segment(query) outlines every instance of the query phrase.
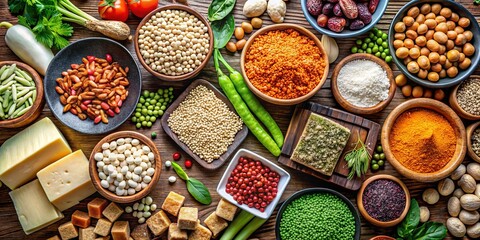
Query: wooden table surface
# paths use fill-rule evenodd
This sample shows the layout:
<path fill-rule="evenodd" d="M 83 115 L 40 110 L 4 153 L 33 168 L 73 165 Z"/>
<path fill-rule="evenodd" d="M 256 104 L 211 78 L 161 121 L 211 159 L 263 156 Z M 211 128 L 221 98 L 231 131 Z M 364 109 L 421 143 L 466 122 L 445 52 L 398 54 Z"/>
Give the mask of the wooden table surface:
<path fill-rule="evenodd" d="M 171 170 L 163 170 L 158 185 L 152 194 L 156 203 L 161 204 L 169 191 L 173 190 L 186 196 L 185 205 L 199 207 L 202 220 L 214 210 L 219 199 L 216 189 L 217 184 L 228 164 L 215 171 L 207 171 L 195 162 L 193 166 L 188 172 L 189 175 L 203 181 L 212 193 L 213 203 L 208 206 L 199 205 L 188 193 L 184 184 L 180 179 L 172 185 L 168 184 L 167 178 L 175 173 Z M 50 226 L 29 236 L 25 235 L 20 225 L 11 200 L 8 195 L 9 189 L 3 185 L 0 189 L 0 239 L 44 239 L 57 234 L 57 228 L 60 224 L 69 221 L 72 212 L 78 209 L 86 211 L 86 203 L 98 194 L 93 195 L 76 206 L 64 212 L 65 218 Z M 38 120 L 44 117 L 50 117 L 65 136 L 73 150 L 82 149 L 89 157 L 94 145 L 106 135 L 87 135 L 76 132 L 61 124 L 51 113 L 46 105 Z M 302 189 L 312 187 L 326 187 L 335 189 L 343 193 L 355 203 L 356 192 L 341 189 L 317 179 L 291 169 L 285 168 L 292 176 L 291 180 L 281 200 Z M 162 161 L 171 160 L 171 154 L 181 150 L 163 131 L 158 120 L 151 129 L 137 130 L 132 122 L 128 121 L 117 130 L 131 130 L 138 131 L 148 136 L 153 131 L 159 133 L 155 143 L 161 153 Z M 143 88 L 151 90 L 169 86 L 174 86 L 176 97 L 192 80 L 174 83 L 164 82 L 155 78 L 142 68 Z M 321 37 L 306 21 L 301 10 L 300 0 L 290 0 L 287 4 L 287 14 L 284 22 L 302 25 Z M 284 133 L 286 132 L 294 107 L 283 107 L 265 103 L 266 108 L 273 116 Z M 427 187 L 436 185 L 421 183 L 401 177 L 387 162 L 385 169 L 377 172 L 394 175 L 401 178 L 409 188 L 412 196 L 419 200 L 421 205 L 426 205 L 421 200 L 421 192 Z M 383 30 L 387 30 L 393 17 L 407 1 L 403 0 L 390 2 L 384 15 L 376 26 Z M 330 88 L 329 79 L 317 94 L 310 100 L 329 106 L 340 108 L 333 98 Z M 379 234 L 388 234 L 393 236 L 395 228 L 381 229 L 368 223 L 362 217 L 362 239 L 366 239 Z M 431 213 L 431 220 L 445 223 L 447 218 L 446 205 L 447 198 L 442 197 L 439 203 L 433 206 L 429 206 Z M 250 134 L 240 147 L 255 151 L 273 161 L 277 160 Z M 366 117 L 381 124 L 390 111 L 405 100 L 398 88 L 395 97 L 388 107 L 380 113 Z M 275 239 L 274 227 L 276 214 L 274 213 L 266 224 L 257 231 L 253 237 L 260 239 Z M 0 29 L 0 61 L 11 60 L 19 60 L 6 45 L 4 39 L 5 29 Z M 93 16 L 98 17 L 97 6 L 97 0 L 71 0 L 74 4 Z M 206 67 L 197 78 L 205 79 L 218 86 L 212 59 Z M 75 33 L 69 41 L 74 41 L 85 37 L 102 36 L 74 24 Z M 340 55 L 337 62 L 350 53 L 349 49 L 353 45 L 354 39 L 340 39 L 336 41 L 340 47 Z M 9 13 L 7 3 L 3 0 L 0 4 L 0 21 L 9 21 L 16 24 L 17 19 Z M 207 10 L 210 0 L 190 0 L 188 4 L 206 16 Z M 242 13 L 243 3 L 247 0 L 238 0 L 234 10 L 235 18 L 237 25 L 246 20 Z M 240 53 L 230 54 L 224 53 L 225 58 L 235 68 L 239 70 Z M 0 144 L 9 138 L 22 129 L 0 129 Z M 480 7 L 474 5 L 472 0 L 459 1 L 472 12 L 475 16 L 480 17 Z M 132 15 L 127 22 L 130 26 L 133 34 L 140 20 Z M 133 42 L 122 42 L 131 52 L 135 55 Z M 122 217 L 130 220 L 131 226 L 137 226 L 135 219 L 127 214 Z M 264 21 L 264 26 L 272 24 L 266 12 L 262 17 Z M 162 6 L 171 3 L 163 1 L 159 3 Z M 397 69 L 394 65 L 395 74 L 399 74 Z M 335 62 L 329 68 L 334 69 Z"/>

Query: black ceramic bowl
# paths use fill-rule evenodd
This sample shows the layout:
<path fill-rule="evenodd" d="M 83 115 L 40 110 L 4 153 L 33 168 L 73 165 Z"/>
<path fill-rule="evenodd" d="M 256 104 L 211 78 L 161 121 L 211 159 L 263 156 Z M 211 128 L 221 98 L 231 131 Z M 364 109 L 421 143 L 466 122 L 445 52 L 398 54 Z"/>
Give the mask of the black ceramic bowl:
<path fill-rule="evenodd" d="M 326 188 L 308 188 L 297 192 L 292 195 L 283 203 L 278 211 L 276 219 L 275 232 L 277 240 L 281 240 L 280 235 L 280 224 L 283 212 L 284 212 L 286 207 L 293 201 L 304 195 L 312 194 L 317 193 L 327 193 L 335 195 L 341 199 L 345 202 L 352 213 L 355 219 L 355 234 L 354 239 L 359 240 L 361 232 L 361 221 L 357 210 L 351 201 L 342 194 L 334 190 Z"/>
<path fill-rule="evenodd" d="M 133 112 L 139 99 L 142 84 L 140 68 L 134 58 L 126 48 L 117 42 L 109 39 L 96 37 L 82 39 L 72 43 L 60 51 L 56 55 L 49 65 L 44 79 L 45 97 L 49 107 L 57 119 L 67 126 L 79 132 L 87 134 L 101 134 L 109 132 L 117 128 L 128 119 Z M 106 54 L 110 54 L 114 61 L 118 62 L 123 68 L 129 67 L 129 71 L 127 77 L 130 83 L 127 88 L 128 92 L 128 96 L 123 103 L 120 113 L 108 118 L 109 124 L 99 123 L 95 125 L 92 119 L 81 120 L 75 115 L 69 112 L 63 113 L 63 106 L 60 101 L 60 96 L 55 89 L 57 85 L 56 79 L 62 77 L 61 73 L 71 68 L 71 64 L 81 64 L 83 58 L 89 55 L 101 58 L 105 58 Z"/>
<path fill-rule="evenodd" d="M 480 60 L 480 29 L 476 19 L 462 4 L 449 0 L 414 0 L 403 6 L 393 19 L 390 26 L 388 34 L 389 47 L 393 60 L 401 72 L 406 75 L 409 79 L 422 86 L 430 88 L 447 88 L 458 84 L 469 77 L 476 69 Z M 422 79 L 411 73 L 408 70 L 402 59 L 397 58 L 395 54 L 395 49 L 393 46 L 394 36 L 395 32 L 394 27 L 397 22 L 401 21 L 411 7 L 417 6 L 419 7 L 425 3 L 439 3 L 443 6 L 451 9 L 461 17 L 466 17 L 470 19 L 471 25 L 466 29 L 472 31 L 474 37 L 470 43 L 476 48 L 474 55 L 470 57 L 472 63 L 468 69 L 464 70 L 459 69 L 459 72 L 457 76 L 453 78 L 446 77 L 441 79 L 437 82 L 432 82 L 427 79 Z"/>

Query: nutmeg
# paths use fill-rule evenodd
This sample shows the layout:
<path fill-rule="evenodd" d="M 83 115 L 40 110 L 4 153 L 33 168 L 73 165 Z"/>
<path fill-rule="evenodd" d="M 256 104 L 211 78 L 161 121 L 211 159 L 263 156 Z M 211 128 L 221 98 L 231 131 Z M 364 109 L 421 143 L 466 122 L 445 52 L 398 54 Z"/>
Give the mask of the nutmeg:
<path fill-rule="evenodd" d="M 430 212 L 428 208 L 429 207 L 423 206 L 421 207 L 420 208 L 420 222 L 422 222 L 423 223 L 428 221 L 430 217 Z"/>
<path fill-rule="evenodd" d="M 451 179 L 455 181 L 461 178 L 466 172 L 466 166 L 462 164 L 461 163 L 451 175 Z"/>
<path fill-rule="evenodd" d="M 460 199 L 460 204 L 463 209 L 470 211 L 474 211 L 480 208 L 480 198 L 473 194 L 464 194 Z"/>
<path fill-rule="evenodd" d="M 480 180 L 480 164 L 475 162 L 474 162 L 467 164 L 467 173 L 471 175 L 476 181 Z"/>
<path fill-rule="evenodd" d="M 465 193 L 473 193 L 475 190 L 476 186 L 476 182 L 474 178 L 469 174 L 464 174 L 460 179 L 458 182 L 458 184 L 462 189 Z"/>
<path fill-rule="evenodd" d="M 480 222 L 479 222 L 474 225 L 470 226 L 467 227 L 466 232 L 467 230 L 467 235 L 471 238 L 476 239 L 480 238 Z"/>
<path fill-rule="evenodd" d="M 425 190 L 422 195 L 422 199 L 429 204 L 433 205 L 439 201 L 439 194 L 437 190 L 433 188 L 429 188 Z"/>
<path fill-rule="evenodd" d="M 453 193 L 453 196 L 457 197 L 459 200 L 465 193 L 461 188 L 457 188 Z"/>
<path fill-rule="evenodd" d="M 457 218 L 453 217 L 449 217 L 451 218 L 448 218 L 446 225 L 449 232 L 455 237 L 463 237 L 466 233 L 466 228 L 464 224 Z"/>
<path fill-rule="evenodd" d="M 476 189 L 474 193 L 476 196 L 480 198 L 480 183 L 479 182 L 476 186 Z"/>
<path fill-rule="evenodd" d="M 476 223 L 477 223 L 480 218 L 480 214 L 476 211 L 471 211 L 461 210 L 460 214 L 459 215 L 459 219 L 466 225 L 472 225 Z"/>
<path fill-rule="evenodd" d="M 447 204 L 447 208 L 449 215 L 453 217 L 457 217 L 459 214 L 461 210 L 461 206 L 459 198 L 455 197 L 451 197 L 448 202 Z"/>
<path fill-rule="evenodd" d="M 448 196 L 453 193 L 454 189 L 455 191 L 455 185 L 453 181 L 449 178 L 446 178 L 442 180 L 438 183 L 438 192 L 443 196 Z"/>

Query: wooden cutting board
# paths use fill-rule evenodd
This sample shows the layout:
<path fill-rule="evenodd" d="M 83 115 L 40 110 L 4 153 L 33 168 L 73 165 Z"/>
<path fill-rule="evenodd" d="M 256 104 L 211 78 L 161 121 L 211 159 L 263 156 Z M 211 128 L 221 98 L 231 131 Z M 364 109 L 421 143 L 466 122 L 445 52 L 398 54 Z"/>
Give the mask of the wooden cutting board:
<path fill-rule="evenodd" d="M 297 106 L 294 113 L 287 131 L 285 142 L 280 156 L 278 160 L 281 163 L 289 167 L 316 177 L 350 190 L 359 190 L 364 179 L 356 177 L 350 180 L 347 179 L 349 171 L 347 163 L 344 159 L 345 154 L 354 148 L 359 136 L 365 144 L 370 154 L 372 155 L 377 142 L 378 135 L 381 128 L 379 124 L 364 118 L 336 109 L 312 102 L 307 102 Z M 302 134 L 308 119 L 311 113 L 315 113 L 327 118 L 351 130 L 351 135 L 331 176 L 324 175 L 314 170 L 292 160 L 290 158 Z"/>

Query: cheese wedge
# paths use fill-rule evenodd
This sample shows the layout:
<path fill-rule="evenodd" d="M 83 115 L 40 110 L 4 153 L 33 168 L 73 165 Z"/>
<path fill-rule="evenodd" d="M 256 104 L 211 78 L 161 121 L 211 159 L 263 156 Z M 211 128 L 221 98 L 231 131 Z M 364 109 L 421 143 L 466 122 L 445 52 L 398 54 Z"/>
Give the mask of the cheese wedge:
<path fill-rule="evenodd" d="M 38 180 L 35 180 L 17 189 L 10 192 L 9 194 L 14 204 L 19 220 L 24 231 L 27 235 L 39 230 L 63 218 L 63 214 L 50 203 Z"/>
<path fill-rule="evenodd" d="M 0 180 L 12 190 L 26 183 L 35 178 L 37 172 L 55 161 L 72 152 L 72 151 L 64 137 L 49 118 L 44 118 L 10 138 L 0 147 Z"/>
<path fill-rule="evenodd" d="M 74 152 L 51 164 L 38 172 L 37 176 L 50 202 L 61 211 L 65 210 L 77 204 L 82 200 L 91 195 L 96 191 L 91 181 L 89 173 L 89 167 L 88 160 L 81 149 Z"/>

